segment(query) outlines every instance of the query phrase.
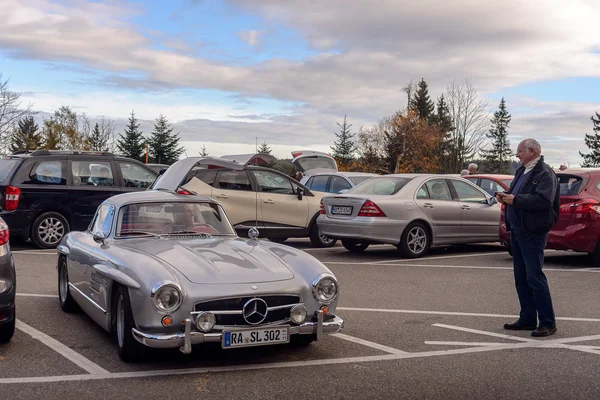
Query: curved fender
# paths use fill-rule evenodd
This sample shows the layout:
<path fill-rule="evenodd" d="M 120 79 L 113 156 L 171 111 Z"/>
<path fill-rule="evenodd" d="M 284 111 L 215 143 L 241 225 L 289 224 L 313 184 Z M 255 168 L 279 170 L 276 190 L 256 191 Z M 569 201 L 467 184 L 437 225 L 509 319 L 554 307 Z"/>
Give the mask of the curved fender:
<path fill-rule="evenodd" d="M 122 272 L 114 269 L 115 268 L 100 264 L 93 265 L 93 269 L 99 272 L 113 280 L 131 288 L 138 289 L 140 288 L 140 284 Z"/>
<path fill-rule="evenodd" d="M 57 246 L 57 251 L 60 255 L 61 254 L 68 256 L 70 253 L 70 249 L 66 245 L 62 245 Z"/>

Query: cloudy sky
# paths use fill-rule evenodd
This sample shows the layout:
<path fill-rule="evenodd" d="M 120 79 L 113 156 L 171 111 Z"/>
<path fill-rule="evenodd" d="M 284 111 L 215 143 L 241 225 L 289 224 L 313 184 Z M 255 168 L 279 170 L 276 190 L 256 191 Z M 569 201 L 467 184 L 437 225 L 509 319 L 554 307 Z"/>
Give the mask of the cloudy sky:
<path fill-rule="evenodd" d="M 50 113 L 64 104 L 81 113 L 112 118 L 120 129 L 132 109 L 142 121 L 145 134 L 151 131 L 152 122 L 161 112 L 172 122 L 191 156 L 204 145 L 211 155 L 254 151 L 256 141 L 270 143 L 277 157 L 289 157 L 291 150 L 308 148 L 328 150 L 338 126 L 346 113 L 354 128 L 371 125 L 401 108 L 407 102 L 402 88 L 423 78 L 429 83 L 432 97 L 438 97 L 452 81 L 470 81 L 494 110 L 503 96 L 513 117 L 509 131 L 513 149 L 524 136 L 538 138 L 550 163 L 576 165 L 582 162 L 577 150 L 585 150 L 583 135 L 592 131 L 591 115 L 600 109 L 600 29 L 597 0 L 506 0 L 498 3 L 475 0 L 382 0 L 370 3 L 359 0 L 148 0 L 140 1 L 110 0 L 0 0 L 0 73 L 10 80 L 10 89 L 23 93 L 23 99 L 37 110 Z"/>

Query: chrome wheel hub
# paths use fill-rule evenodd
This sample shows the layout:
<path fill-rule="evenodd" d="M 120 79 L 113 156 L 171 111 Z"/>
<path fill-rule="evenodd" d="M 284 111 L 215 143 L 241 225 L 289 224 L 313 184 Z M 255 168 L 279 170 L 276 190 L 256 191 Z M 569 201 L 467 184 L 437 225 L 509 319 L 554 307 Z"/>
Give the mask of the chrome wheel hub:
<path fill-rule="evenodd" d="M 42 221 L 38 228 L 38 234 L 42 242 L 46 244 L 52 245 L 57 243 L 61 240 L 65 233 L 65 228 L 62 222 L 56 218 L 47 218 Z"/>
<path fill-rule="evenodd" d="M 407 242 L 409 250 L 414 254 L 418 254 L 424 251 L 426 247 L 427 243 L 427 236 L 425 231 L 420 227 L 413 227 L 409 232 L 407 238 Z"/>

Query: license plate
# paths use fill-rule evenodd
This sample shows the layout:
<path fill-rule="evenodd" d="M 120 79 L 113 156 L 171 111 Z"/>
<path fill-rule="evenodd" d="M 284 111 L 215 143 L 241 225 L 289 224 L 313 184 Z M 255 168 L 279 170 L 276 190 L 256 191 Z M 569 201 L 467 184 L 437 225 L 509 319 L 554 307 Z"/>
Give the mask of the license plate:
<path fill-rule="evenodd" d="M 256 329 L 249 329 L 225 331 L 223 332 L 222 343 L 222 348 L 226 349 L 231 348 L 245 347 L 278 344 L 289 343 L 289 326 L 281 326 L 277 327 Z"/>
<path fill-rule="evenodd" d="M 337 214 L 348 215 L 352 214 L 353 207 L 349 207 L 333 206 L 331 210 L 332 215 L 333 214 Z"/>

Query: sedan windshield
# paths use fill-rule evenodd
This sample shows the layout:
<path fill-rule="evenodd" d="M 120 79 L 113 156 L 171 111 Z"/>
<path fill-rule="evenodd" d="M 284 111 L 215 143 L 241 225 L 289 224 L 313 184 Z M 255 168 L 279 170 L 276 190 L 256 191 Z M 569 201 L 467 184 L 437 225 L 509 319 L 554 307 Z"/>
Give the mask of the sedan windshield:
<path fill-rule="evenodd" d="M 222 208 L 217 204 L 205 202 L 154 202 L 150 203 L 139 203 L 123 206 L 119 213 L 116 235 L 118 237 L 167 235 L 175 234 L 186 235 L 235 235 L 234 231 Z"/>
<path fill-rule="evenodd" d="M 393 195 L 399 192 L 412 178 L 400 177 L 383 177 L 381 178 L 372 178 L 353 188 L 346 193 L 351 194 L 359 194 L 382 195 Z"/>

